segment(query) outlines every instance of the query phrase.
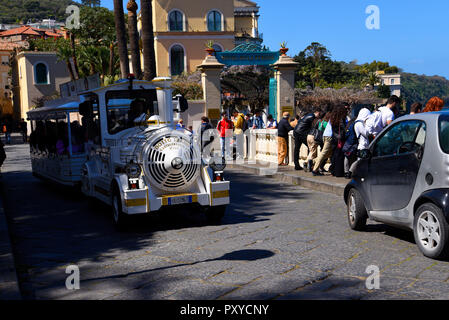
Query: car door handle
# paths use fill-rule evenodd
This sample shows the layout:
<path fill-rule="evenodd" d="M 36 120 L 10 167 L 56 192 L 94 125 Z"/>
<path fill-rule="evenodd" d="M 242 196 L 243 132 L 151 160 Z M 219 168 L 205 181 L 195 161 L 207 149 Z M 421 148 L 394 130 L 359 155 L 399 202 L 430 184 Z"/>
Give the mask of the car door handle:
<path fill-rule="evenodd" d="M 401 174 L 406 174 L 407 173 L 407 169 L 400 169 L 399 172 Z"/>

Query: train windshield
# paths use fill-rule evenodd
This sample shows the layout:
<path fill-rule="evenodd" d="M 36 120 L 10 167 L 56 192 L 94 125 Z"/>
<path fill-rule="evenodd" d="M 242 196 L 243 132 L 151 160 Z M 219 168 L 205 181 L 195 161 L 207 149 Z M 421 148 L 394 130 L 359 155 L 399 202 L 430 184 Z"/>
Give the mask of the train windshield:
<path fill-rule="evenodd" d="M 106 104 L 108 128 L 109 134 L 115 134 L 119 132 L 132 127 L 146 125 L 146 120 L 151 116 L 159 114 L 156 91 L 155 89 L 147 89 L 143 90 L 122 90 L 108 91 L 106 94 Z"/>

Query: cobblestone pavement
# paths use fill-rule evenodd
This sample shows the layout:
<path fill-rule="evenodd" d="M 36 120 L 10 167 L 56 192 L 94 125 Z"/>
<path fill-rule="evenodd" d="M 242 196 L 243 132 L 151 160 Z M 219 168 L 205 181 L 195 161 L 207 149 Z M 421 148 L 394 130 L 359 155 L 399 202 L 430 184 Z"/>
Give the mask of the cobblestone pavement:
<path fill-rule="evenodd" d="M 344 204 L 341 198 L 334 195 L 310 191 L 262 177 L 252 176 L 236 170 L 229 170 L 227 176 L 232 181 L 231 194 L 232 203 L 221 225 L 208 225 L 202 216 L 192 210 L 178 210 L 151 217 L 136 219 L 130 231 L 117 233 L 112 226 L 109 209 L 101 206 L 93 210 L 78 192 L 35 179 L 31 174 L 27 145 L 7 146 L 8 159 L 3 169 L 5 206 L 13 236 L 13 245 L 22 295 L 27 299 L 449 299 L 449 263 L 427 259 L 418 252 L 411 233 L 394 229 L 381 224 L 371 223 L 367 232 L 359 233 L 350 230 L 347 224 Z M 66 277 L 65 268 L 73 263 L 80 267 L 81 290 L 70 291 L 65 288 Z M 379 266 L 380 272 L 380 290 L 366 290 L 365 281 L 369 274 L 364 272 L 369 265 Z"/>

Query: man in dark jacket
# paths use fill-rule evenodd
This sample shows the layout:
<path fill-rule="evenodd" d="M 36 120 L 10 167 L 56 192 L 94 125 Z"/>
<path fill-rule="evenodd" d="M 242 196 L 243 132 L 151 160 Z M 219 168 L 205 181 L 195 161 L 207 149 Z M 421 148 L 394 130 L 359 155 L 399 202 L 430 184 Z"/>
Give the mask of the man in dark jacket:
<path fill-rule="evenodd" d="M 289 121 L 290 115 L 287 111 L 283 113 L 283 118 L 279 121 L 278 128 L 278 165 L 280 166 L 284 166 L 288 165 L 284 163 L 285 158 L 287 154 L 288 139 L 288 135 L 291 130 L 294 128 L 290 125 Z"/>
<path fill-rule="evenodd" d="M 304 169 L 300 166 L 299 162 L 300 150 L 303 143 L 308 149 L 307 136 L 311 130 L 313 122 L 318 115 L 319 117 L 319 110 L 314 110 L 314 112 L 306 114 L 303 118 L 299 121 L 294 129 L 294 135 L 295 143 L 294 156 L 295 170 L 300 170 Z"/>

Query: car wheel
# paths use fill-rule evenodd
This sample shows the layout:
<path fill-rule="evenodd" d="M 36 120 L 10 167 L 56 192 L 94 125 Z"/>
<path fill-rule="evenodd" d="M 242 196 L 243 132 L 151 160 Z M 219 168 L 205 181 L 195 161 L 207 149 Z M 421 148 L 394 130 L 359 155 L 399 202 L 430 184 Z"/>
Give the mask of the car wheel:
<path fill-rule="evenodd" d="M 414 234 L 415 240 L 421 252 L 427 257 L 434 259 L 439 259 L 446 258 L 449 253 L 449 245 L 448 241 L 449 231 L 449 226 L 440 208 L 432 203 L 427 203 L 420 206 L 415 214 L 414 223 Z"/>
<path fill-rule="evenodd" d="M 113 192 L 112 201 L 112 215 L 114 226 L 118 229 L 116 230 L 123 231 L 126 226 L 127 221 L 127 217 L 125 213 L 122 211 L 122 207 L 120 194 L 117 190 Z"/>
<path fill-rule="evenodd" d="M 209 222 L 214 223 L 220 223 L 225 214 L 227 206 L 225 205 L 223 206 L 209 207 L 205 212 L 206 217 Z"/>
<path fill-rule="evenodd" d="M 354 188 L 349 191 L 347 201 L 347 205 L 348 221 L 350 226 L 352 230 L 362 231 L 365 229 L 368 216 L 363 201 L 359 192 Z"/>

